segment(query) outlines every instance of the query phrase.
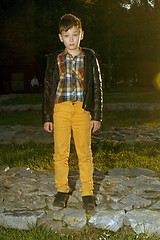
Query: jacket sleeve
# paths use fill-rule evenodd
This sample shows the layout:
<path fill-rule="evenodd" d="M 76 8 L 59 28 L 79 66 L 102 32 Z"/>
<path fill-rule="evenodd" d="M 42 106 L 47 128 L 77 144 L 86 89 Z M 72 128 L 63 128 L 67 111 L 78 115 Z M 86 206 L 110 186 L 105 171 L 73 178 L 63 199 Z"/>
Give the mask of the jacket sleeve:
<path fill-rule="evenodd" d="M 45 73 L 44 82 L 44 92 L 42 110 L 42 121 L 43 123 L 48 122 L 53 122 L 53 110 L 55 98 L 56 88 L 56 79 L 57 71 L 56 71 L 58 68 L 56 58 L 53 54 L 49 54 L 47 57 L 47 65 Z"/>
<path fill-rule="evenodd" d="M 94 54 L 93 61 L 93 78 L 94 86 L 93 90 L 94 98 L 93 97 L 94 101 L 93 112 L 92 120 L 101 121 L 102 121 L 102 117 L 103 103 L 103 95 L 102 84 L 102 80 L 101 75 L 100 68 L 97 57 Z"/>

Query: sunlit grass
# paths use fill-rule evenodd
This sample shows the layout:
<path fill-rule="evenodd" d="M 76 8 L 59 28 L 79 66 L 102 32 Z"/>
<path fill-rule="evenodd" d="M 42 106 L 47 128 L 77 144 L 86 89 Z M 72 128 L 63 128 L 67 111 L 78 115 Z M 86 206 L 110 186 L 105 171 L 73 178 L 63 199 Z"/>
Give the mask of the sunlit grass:
<path fill-rule="evenodd" d="M 0 145 L 0 166 L 19 167 L 25 167 L 34 168 L 49 169 L 54 167 L 53 160 L 53 144 L 42 144 L 31 143 L 27 144 L 19 145 L 14 144 L 10 144 Z"/>
<path fill-rule="evenodd" d="M 133 145 L 128 145 L 122 142 L 115 142 L 105 139 L 103 141 L 97 142 L 94 141 L 92 144 L 93 155 L 94 161 L 94 166 L 102 170 L 107 171 L 110 169 L 119 167 L 131 169 L 137 167 L 146 168 L 158 171 L 160 168 L 160 143 L 152 145 L 144 143 L 139 142 Z M 44 169 L 50 169 L 54 168 L 53 154 L 54 148 L 53 144 L 30 143 L 28 144 L 18 145 L 14 144 L 0 145 L 0 166 L 19 167 L 39 168 Z M 69 161 L 69 165 L 70 169 L 74 170 L 78 170 L 78 161 L 77 156 L 74 145 L 72 142 L 71 147 L 71 151 Z"/>
<path fill-rule="evenodd" d="M 142 234 L 142 233 L 138 235 L 134 233 L 132 229 L 129 227 L 124 227 L 116 232 L 106 231 L 108 230 L 96 229 L 91 227 L 87 230 L 77 231 L 76 233 L 66 234 L 59 233 L 59 234 L 55 233 L 50 230 L 47 230 L 43 228 L 39 227 L 35 227 L 29 230 L 28 230 L 6 229 L 2 227 L 0 227 L 0 239 L 3 240 L 108 240 L 106 239 L 115 240 L 135 240 L 133 239 L 143 240 L 147 239 L 148 240 L 156 240 L 160 239 L 159 237 L 154 234 L 150 236 L 150 237 L 145 234 Z"/>
<path fill-rule="evenodd" d="M 108 171 L 109 169 L 116 168 L 125 168 L 130 169 L 138 167 L 143 168 L 147 168 L 153 170 L 159 171 L 160 167 L 160 143 L 153 145 L 148 144 L 140 142 L 136 143 L 132 145 L 128 145 L 122 142 L 117 143 L 117 142 L 110 141 L 105 139 L 99 143 L 95 142 L 92 145 L 94 160 L 95 167 L 96 167 L 102 170 Z"/>
<path fill-rule="evenodd" d="M 36 227 L 35 228 L 28 230 L 24 230 L 10 229 L 6 229 L 2 227 L 0 227 L 0 239 L 3 240 L 28 240 L 26 239 L 35 240 L 61 240 L 61 239 L 65 240 L 69 240 L 73 239 L 71 236 L 71 235 L 62 236 L 58 234 L 55 234 L 50 231 L 45 230 L 39 227 L 40 228 Z"/>

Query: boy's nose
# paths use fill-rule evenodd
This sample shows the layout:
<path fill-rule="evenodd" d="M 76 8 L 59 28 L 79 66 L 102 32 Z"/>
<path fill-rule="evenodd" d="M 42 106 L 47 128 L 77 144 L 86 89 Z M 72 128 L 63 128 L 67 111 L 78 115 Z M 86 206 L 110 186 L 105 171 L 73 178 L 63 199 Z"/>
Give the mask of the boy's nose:
<path fill-rule="evenodd" d="M 73 41 L 73 37 L 70 37 L 70 41 Z"/>

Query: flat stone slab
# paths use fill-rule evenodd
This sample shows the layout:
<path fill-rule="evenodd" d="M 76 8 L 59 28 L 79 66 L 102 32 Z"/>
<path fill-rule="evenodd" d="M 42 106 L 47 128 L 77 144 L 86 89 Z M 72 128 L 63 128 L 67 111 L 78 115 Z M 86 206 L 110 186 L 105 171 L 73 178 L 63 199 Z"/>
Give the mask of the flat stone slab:
<path fill-rule="evenodd" d="M 68 226 L 68 228 L 73 229 L 79 229 L 83 228 L 86 224 L 87 223 L 86 212 L 84 209 L 69 209 L 69 208 L 64 210 L 64 216 L 63 220 Z"/>
<path fill-rule="evenodd" d="M 127 176 L 127 177 L 132 175 L 131 171 L 129 169 L 119 168 L 116 168 L 109 170 L 108 173 L 110 176 Z"/>
<path fill-rule="evenodd" d="M 134 231 L 138 234 L 143 233 L 147 234 L 149 236 L 153 234 L 160 235 L 160 212 L 143 209 L 144 210 L 140 209 L 138 210 L 134 210 L 130 212 L 126 213 L 126 218 L 128 222 L 131 226 Z"/>
<path fill-rule="evenodd" d="M 155 204 L 150 207 L 150 209 L 156 210 L 160 210 L 160 199 L 159 201 L 155 203 Z M 159 196 L 160 196 L 160 195 L 159 194 Z"/>
<path fill-rule="evenodd" d="M 151 204 L 151 200 L 148 200 L 141 197 L 137 196 L 133 193 L 132 195 L 127 195 L 122 201 L 121 199 L 121 203 L 126 204 L 124 205 L 130 206 L 133 208 L 131 209 L 145 207 L 150 205 Z"/>
<path fill-rule="evenodd" d="M 90 218 L 89 223 L 94 225 L 94 227 L 104 229 L 110 230 L 115 232 L 119 230 L 123 225 L 123 221 L 125 217 L 125 211 L 121 210 L 122 211 L 111 211 L 107 210 L 105 211 L 101 211 L 97 213 L 93 216 Z"/>
<path fill-rule="evenodd" d="M 6 228 L 11 228 L 28 230 L 29 229 L 36 226 L 37 221 L 41 216 L 45 214 L 45 211 L 34 211 L 23 209 L 17 209 L 11 210 L 5 209 L 1 212 L 0 213 L 0 225 L 5 227 Z"/>
<path fill-rule="evenodd" d="M 152 177 L 157 175 L 157 172 L 152 170 L 141 168 L 134 168 L 132 169 L 131 170 L 131 174 L 134 176 L 139 176 L 140 175 Z"/>

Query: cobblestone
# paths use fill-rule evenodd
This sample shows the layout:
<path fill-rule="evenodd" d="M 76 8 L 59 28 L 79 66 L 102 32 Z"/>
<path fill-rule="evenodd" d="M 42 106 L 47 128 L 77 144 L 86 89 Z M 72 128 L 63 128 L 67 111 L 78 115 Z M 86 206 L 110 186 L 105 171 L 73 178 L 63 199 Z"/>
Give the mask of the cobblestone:
<path fill-rule="evenodd" d="M 123 141 L 129 144 L 132 144 L 136 142 L 145 142 L 153 144 L 160 141 L 160 126 L 152 128 L 142 127 L 138 126 L 140 127 L 131 127 L 133 128 L 122 127 L 116 128 L 118 127 L 104 127 L 96 133 L 92 135 L 92 139 L 95 140 L 101 140 L 105 138 L 111 140 L 119 142 L 119 141 Z M 0 139 L 0 143 L 3 144 L 11 144 L 9 143 L 22 144 L 27 143 L 33 141 L 31 142 L 45 143 L 49 143 L 53 141 L 53 132 L 52 134 L 48 133 L 41 127 L 24 126 L 18 125 L 12 126 L 8 126 L 4 125 L 6 126 L 0 126 L 0 133 L 1 131 Z"/>
<path fill-rule="evenodd" d="M 94 194 L 97 206 L 95 210 L 85 211 L 82 204 L 82 198 L 79 191 L 80 187 L 79 171 L 70 171 L 69 176 L 69 184 L 74 190 L 68 201 L 67 208 L 63 209 L 53 206 L 54 197 L 56 193 L 54 174 L 54 170 L 43 170 L 24 168 L 18 168 L 0 167 L 0 225 L 6 227 L 21 229 L 28 229 L 32 226 L 43 226 L 55 232 L 70 233 L 85 229 L 94 227 L 106 230 L 117 231 L 124 226 L 131 226 L 137 234 L 144 232 L 150 235 L 154 232 L 160 235 L 160 223 L 158 219 L 160 218 L 160 189 L 156 186 L 160 186 L 160 176 L 157 172 L 141 168 L 137 168 L 130 170 L 126 170 L 122 168 L 112 169 L 107 173 L 94 168 Z"/>

